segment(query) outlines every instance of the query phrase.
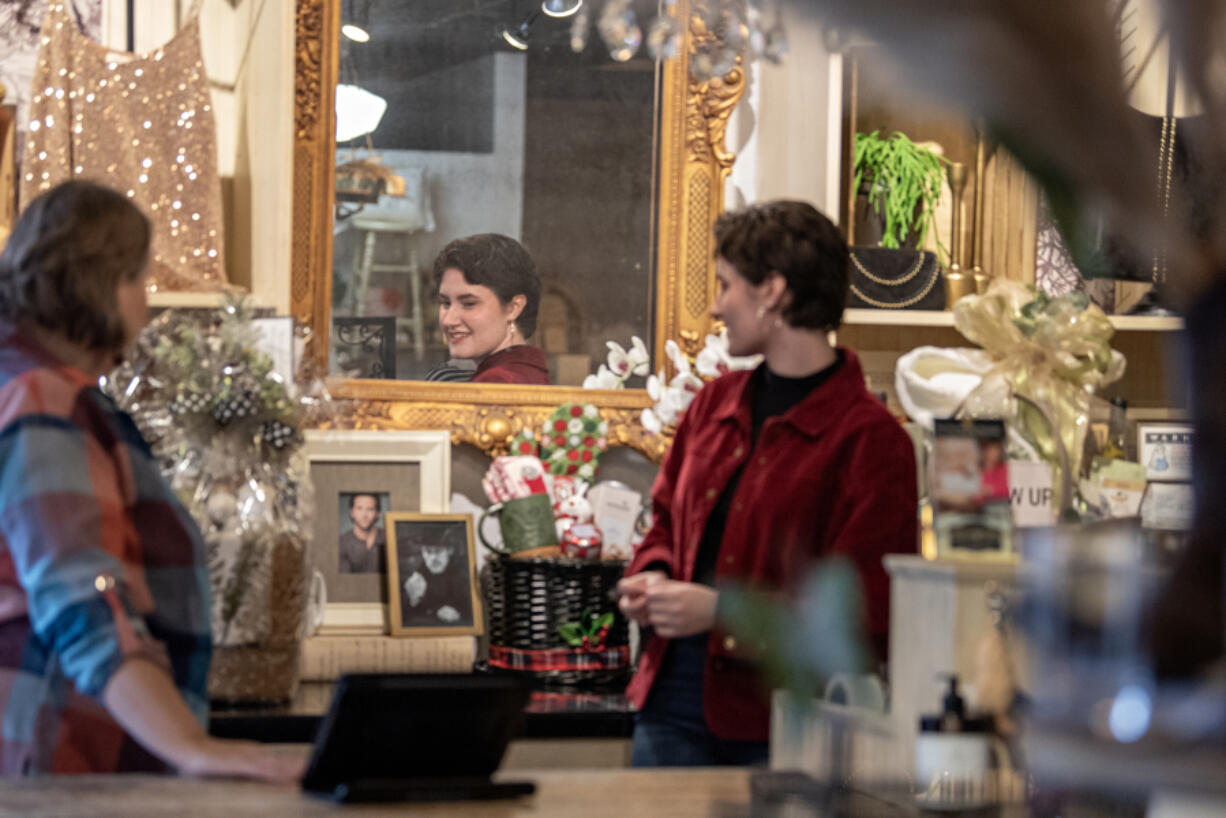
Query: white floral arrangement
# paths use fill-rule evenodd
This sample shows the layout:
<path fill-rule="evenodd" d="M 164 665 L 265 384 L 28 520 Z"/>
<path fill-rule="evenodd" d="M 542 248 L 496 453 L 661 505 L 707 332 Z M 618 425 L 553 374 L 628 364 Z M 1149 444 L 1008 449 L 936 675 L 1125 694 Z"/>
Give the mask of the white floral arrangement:
<path fill-rule="evenodd" d="M 633 337 L 630 351 L 613 341 L 606 342 L 610 351 L 607 365 L 601 364 L 596 374 L 587 376 L 582 386 L 587 389 L 622 389 L 630 377 L 647 375 L 646 389 L 655 405 L 642 411 L 641 423 L 650 433 L 659 434 L 675 426 L 696 395 L 707 382 L 729 372 L 755 368 L 762 360 L 761 356 L 738 357 L 730 355 L 726 329 L 717 334 L 707 334 L 703 348 L 692 360 L 672 338 L 665 343 L 665 354 L 674 365 L 675 375 L 668 381 L 662 368 L 658 373 L 649 375 L 649 357 L 644 343 L 638 336 Z"/>

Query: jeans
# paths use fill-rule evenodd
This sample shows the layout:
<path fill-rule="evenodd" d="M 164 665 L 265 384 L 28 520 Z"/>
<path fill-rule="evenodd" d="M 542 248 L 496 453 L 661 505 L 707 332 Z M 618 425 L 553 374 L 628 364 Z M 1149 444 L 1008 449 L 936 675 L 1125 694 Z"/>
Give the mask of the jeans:
<path fill-rule="evenodd" d="M 679 766 L 744 766 L 762 763 L 768 759 L 769 747 L 767 742 L 725 740 L 714 735 L 707 726 L 703 710 L 703 678 L 708 636 L 704 633 L 671 641 L 643 709 L 637 714 L 633 736 L 631 764 L 635 767 Z"/>

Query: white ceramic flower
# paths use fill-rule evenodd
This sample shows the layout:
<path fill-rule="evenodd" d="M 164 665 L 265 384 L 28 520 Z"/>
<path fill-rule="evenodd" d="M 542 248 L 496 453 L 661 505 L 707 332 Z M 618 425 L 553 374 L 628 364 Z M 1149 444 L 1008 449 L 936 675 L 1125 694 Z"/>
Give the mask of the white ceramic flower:
<path fill-rule="evenodd" d="M 639 376 L 645 376 L 649 374 L 650 370 L 650 355 L 642 339 L 637 336 L 632 336 L 632 347 L 627 353 L 631 366 L 631 374 Z"/>
<path fill-rule="evenodd" d="M 588 375 L 583 382 L 583 388 L 588 389 L 616 389 L 622 387 L 622 382 L 606 365 L 601 364 L 594 375 Z"/>
<path fill-rule="evenodd" d="M 658 374 L 649 375 L 646 382 L 646 390 L 653 402 L 657 402 L 661 399 L 665 385 L 665 377 L 662 369 Z"/>
<path fill-rule="evenodd" d="M 628 377 L 631 373 L 632 366 L 630 358 L 627 352 L 621 345 L 614 341 L 607 341 L 606 344 L 609 350 L 608 359 L 608 368 L 618 377 L 620 381 Z"/>
<path fill-rule="evenodd" d="M 677 343 L 672 339 L 667 339 L 665 347 L 666 355 L 673 364 L 678 373 L 684 372 L 689 373 L 692 369 L 689 361 Z"/>
<path fill-rule="evenodd" d="M 653 409 L 649 408 L 644 408 L 640 417 L 640 421 L 645 429 L 652 434 L 660 434 L 663 430 L 663 425 Z"/>
<path fill-rule="evenodd" d="M 721 345 L 719 336 L 708 335 L 706 344 L 696 357 L 695 362 L 695 369 L 700 376 L 707 378 L 715 378 L 727 372 L 727 344 Z"/>

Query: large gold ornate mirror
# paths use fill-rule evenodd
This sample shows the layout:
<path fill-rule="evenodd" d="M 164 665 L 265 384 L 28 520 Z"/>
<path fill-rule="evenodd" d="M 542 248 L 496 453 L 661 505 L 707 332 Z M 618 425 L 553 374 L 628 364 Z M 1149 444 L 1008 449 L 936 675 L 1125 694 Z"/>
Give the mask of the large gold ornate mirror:
<path fill-rule="evenodd" d="M 597 404 L 611 424 L 611 441 L 659 457 L 663 443 L 645 434 L 636 419 L 649 402 L 644 390 L 580 390 L 578 384 L 603 361 L 607 339 L 628 345 L 632 334 L 645 338 L 654 368 L 661 368 L 667 339 L 694 353 L 709 325 L 707 310 L 713 291 L 711 225 L 722 208 L 723 183 L 733 159 L 723 148 L 724 126 L 744 87 L 740 68 L 712 81 L 691 81 L 688 57 L 709 35 L 690 1 L 642 0 L 641 20 L 667 9 L 687 26 L 680 57 L 657 63 L 645 57 L 613 60 L 596 37 L 578 54 L 570 49 L 570 22 L 539 15 L 541 3 L 515 0 L 297 0 L 296 109 L 292 310 L 313 329 L 314 353 L 321 364 L 337 362 L 337 350 L 350 343 L 375 353 L 333 392 L 356 401 L 351 425 L 390 428 L 446 428 L 455 439 L 497 454 L 525 423 L 538 423 L 559 403 L 579 399 Z M 500 232 L 521 240 L 535 258 L 543 288 L 537 332 L 528 342 L 546 351 L 555 387 L 420 381 L 427 369 L 445 360 L 431 269 L 434 255 L 449 239 L 478 232 Z M 497 35 L 530 21 L 530 49 L 518 51 Z M 373 34 L 361 45 L 342 35 L 342 22 L 359 24 Z M 369 130 L 370 96 L 389 126 Z"/>

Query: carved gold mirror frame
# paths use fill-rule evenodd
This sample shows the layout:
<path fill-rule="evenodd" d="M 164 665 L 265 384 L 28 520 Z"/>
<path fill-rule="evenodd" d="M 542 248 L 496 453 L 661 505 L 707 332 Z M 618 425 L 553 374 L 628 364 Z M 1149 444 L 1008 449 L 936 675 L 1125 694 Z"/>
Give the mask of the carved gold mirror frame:
<path fill-rule="evenodd" d="M 714 294 L 712 224 L 723 208 L 723 187 L 735 156 L 723 148 L 727 120 L 744 90 L 744 74 L 739 67 L 722 78 L 697 83 L 689 77 L 689 62 L 696 48 L 713 37 L 695 11 L 702 0 L 676 0 L 672 13 L 690 22 L 682 55 L 664 63 L 660 96 L 660 171 L 657 195 L 657 253 L 654 354 L 657 367 L 663 365 L 665 341 L 674 339 L 687 353 L 696 354 L 711 323 L 707 310 Z M 669 446 L 667 437 L 647 434 L 639 420 L 641 410 L 652 404 L 644 390 L 584 390 L 579 388 L 412 382 L 384 380 L 344 380 L 332 387 L 334 397 L 351 400 L 350 409 L 335 425 L 357 428 L 449 429 L 454 443 L 471 443 L 491 455 L 505 453 L 511 438 L 527 425 L 537 429 L 557 405 L 573 401 L 594 403 L 608 422 L 610 444 L 632 447 L 657 462 Z M 313 328 L 313 355 L 326 368 L 331 297 L 335 139 L 335 90 L 338 68 L 340 0 L 298 0 L 296 11 L 295 119 L 291 309 L 297 319 Z"/>

